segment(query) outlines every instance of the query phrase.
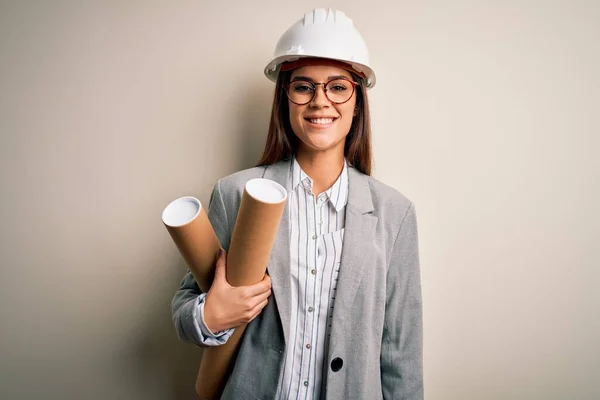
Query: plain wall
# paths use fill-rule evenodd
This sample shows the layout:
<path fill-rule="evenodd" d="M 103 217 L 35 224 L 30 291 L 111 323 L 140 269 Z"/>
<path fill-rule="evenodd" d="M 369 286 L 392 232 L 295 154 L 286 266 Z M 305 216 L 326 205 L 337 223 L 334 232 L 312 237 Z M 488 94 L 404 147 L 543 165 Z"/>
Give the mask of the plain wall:
<path fill-rule="evenodd" d="M 170 301 L 185 272 L 185 265 L 160 220 L 162 209 L 177 196 L 194 195 L 206 203 L 216 179 L 257 163 L 266 135 L 274 85 L 262 75 L 278 38 L 288 26 L 321 2 L 245 1 L 126 1 L 3 1 L 0 12 L 0 399 L 190 399 L 201 351 L 178 341 L 170 318 Z M 353 19 L 369 45 L 378 82 L 371 92 L 376 178 L 400 190 L 416 204 L 419 222 L 424 310 L 424 350 L 426 399 L 600 399 L 600 256 L 596 241 L 600 236 L 600 164 L 598 160 L 600 125 L 600 3 L 593 1 L 372 1 L 330 1 L 326 6 L 341 9 Z"/>

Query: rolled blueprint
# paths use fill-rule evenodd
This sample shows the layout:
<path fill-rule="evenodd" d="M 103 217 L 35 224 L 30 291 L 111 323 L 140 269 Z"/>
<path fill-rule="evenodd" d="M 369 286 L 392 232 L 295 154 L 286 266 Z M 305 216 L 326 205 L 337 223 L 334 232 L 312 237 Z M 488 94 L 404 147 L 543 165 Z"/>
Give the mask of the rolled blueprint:
<path fill-rule="evenodd" d="M 284 187 L 273 181 L 259 178 L 250 180 L 246 184 L 232 236 L 231 243 L 227 257 L 227 267 L 226 274 L 229 284 L 233 286 L 242 286 L 255 284 L 263 279 L 287 199 L 287 193 Z M 246 328 L 246 324 L 235 327 L 235 332 L 223 346 L 205 348 L 203 354 L 196 384 L 196 390 L 201 400 L 212 400 L 220 398 L 227 379 L 240 341 Z"/>
<path fill-rule="evenodd" d="M 207 292 L 212 284 L 217 253 L 220 247 L 218 239 L 200 201 L 193 197 L 181 197 L 168 204 L 162 214 L 162 220 L 172 238 L 193 275 L 202 292 Z"/>

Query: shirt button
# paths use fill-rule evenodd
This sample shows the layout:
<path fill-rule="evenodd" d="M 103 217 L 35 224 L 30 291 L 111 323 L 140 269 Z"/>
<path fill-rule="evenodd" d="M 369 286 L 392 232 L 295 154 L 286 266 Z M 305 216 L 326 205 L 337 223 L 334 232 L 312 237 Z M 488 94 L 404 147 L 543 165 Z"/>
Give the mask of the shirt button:
<path fill-rule="evenodd" d="M 308 312 L 313 312 L 314 310 L 314 308 L 313 307 L 309 307 L 308 310 Z"/>
<path fill-rule="evenodd" d="M 309 349 L 311 348 L 311 344 L 309 342 L 307 345 L 306 343 L 306 348 Z"/>
<path fill-rule="evenodd" d="M 323 221 L 319 221 L 319 223 L 317 224 L 322 225 L 323 223 Z"/>
<path fill-rule="evenodd" d="M 311 272 L 312 275 L 315 275 L 316 274 L 316 270 L 314 269 L 312 269 Z"/>
<path fill-rule="evenodd" d="M 314 240 L 318 239 L 317 238 L 317 235 L 313 235 L 312 238 Z"/>
<path fill-rule="evenodd" d="M 308 381 L 304 381 L 304 383 L 303 383 L 306 388 L 308 385 Z"/>

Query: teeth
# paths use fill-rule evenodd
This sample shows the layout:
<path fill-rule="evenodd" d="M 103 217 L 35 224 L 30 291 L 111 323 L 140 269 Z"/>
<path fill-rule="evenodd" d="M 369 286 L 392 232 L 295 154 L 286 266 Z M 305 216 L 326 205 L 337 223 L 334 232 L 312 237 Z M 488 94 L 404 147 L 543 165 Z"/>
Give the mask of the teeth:
<path fill-rule="evenodd" d="M 334 119 L 332 118 L 320 118 L 316 119 L 310 119 L 310 122 L 314 124 L 328 124 L 332 123 Z"/>

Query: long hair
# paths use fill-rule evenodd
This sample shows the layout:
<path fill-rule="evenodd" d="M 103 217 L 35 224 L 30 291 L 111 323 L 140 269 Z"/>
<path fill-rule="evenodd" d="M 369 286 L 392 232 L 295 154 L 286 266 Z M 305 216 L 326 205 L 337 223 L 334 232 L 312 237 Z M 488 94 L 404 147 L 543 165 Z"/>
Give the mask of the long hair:
<path fill-rule="evenodd" d="M 283 85 L 289 82 L 291 75 L 291 71 L 282 71 L 279 75 L 276 84 L 268 133 L 263 154 L 257 166 L 269 165 L 283 160 L 290 159 L 296 152 L 298 140 L 292 129 L 289 118 L 289 102 Z M 356 101 L 357 111 L 346 139 L 344 153 L 345 157 L 352 166 L 361 172 L 370 176 L 372 168 L 372 156 L 371 133 L 369 106 L 364 80 L 353 73 L 353 77 L 359 84 L 356 88 Z"/>

